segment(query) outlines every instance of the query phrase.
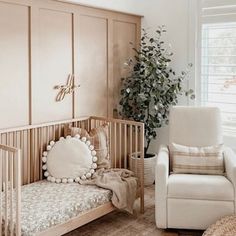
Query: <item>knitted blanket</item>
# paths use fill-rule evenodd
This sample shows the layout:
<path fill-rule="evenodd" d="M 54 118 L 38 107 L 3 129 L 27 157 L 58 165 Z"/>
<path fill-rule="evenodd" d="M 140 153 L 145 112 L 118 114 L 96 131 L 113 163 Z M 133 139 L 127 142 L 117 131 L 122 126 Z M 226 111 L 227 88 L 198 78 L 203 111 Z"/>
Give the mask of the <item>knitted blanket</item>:
<path fill-rule="evenodd" d="M 136 200 L 137 192 L 138 187 L 137 178 L 135 178 L 133 172 L 126 169 L 100 169 L 96 171 L 91 180 L 82 180 L 81 179 L 80 184 L 86 184 L 95 185 L 102 188 L 107 189 L 112 191 L 112 196 L 111 200 L 113 204 L 116 208 L 124 210 L 132 214 L 133 213 L 133 209 L 134 201 Z"/>

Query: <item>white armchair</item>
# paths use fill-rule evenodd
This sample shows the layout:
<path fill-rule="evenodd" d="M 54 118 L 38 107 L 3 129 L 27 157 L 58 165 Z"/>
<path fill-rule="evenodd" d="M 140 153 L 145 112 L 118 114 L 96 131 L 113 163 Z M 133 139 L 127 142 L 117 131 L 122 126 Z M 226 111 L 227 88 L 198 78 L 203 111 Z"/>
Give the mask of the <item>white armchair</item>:
<path fill-rule="evenodd" d="M 170 154 L 167 146 L 161 146 L 158 156 L 156 165 L 155 194 L 155 210 L 156 224 L 158 228 L 206 229 L 211 224 L 220 218 L 226 215 L 235 214 L 235 207 L 236 197 L 235 193 L 236 187 L 236 156 L 230 148 L 225 148 L 224 152 L 225 172 L 225 176 L 215 175 L 179 174 L 171 174 L 170 160 Z M 220 113 L 217 108 L 183 107 L 175 107 L 170 111 L 169 134 L 169 143 L 176 143 L 188 146 L 209 146 L 223 143 L 221 130 Z"/>

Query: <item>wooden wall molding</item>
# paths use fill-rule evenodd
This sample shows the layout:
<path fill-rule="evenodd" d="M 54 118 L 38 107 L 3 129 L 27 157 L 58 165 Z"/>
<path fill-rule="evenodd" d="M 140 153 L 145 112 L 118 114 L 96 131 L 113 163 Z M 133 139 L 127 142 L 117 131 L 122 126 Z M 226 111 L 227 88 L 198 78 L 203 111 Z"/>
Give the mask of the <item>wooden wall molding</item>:
<path fill-rule="evenodd" d="M 104 116 L 113 116 L 113 109 L 117 107 L 117 98 L 119 94 L 119 79 L 126 73 L 121 64 L 133 54 L 129 44 L 130 40 L 138 46 L 141 33 L 141 16 L 129 14 L 86 6 L 63 1 L 49 0 L 0 0 L 0 32 L 4 37 L 0 44 L 0 69 L 1 73 L 0 86 L 0 106 L 4 113 L 0 117 L 0 129 L 25 125 L 73 118 L 81 116 L 93 115 Z M 76 79 L 75 84 L 81 84 L 81 88 L 75 90 L 71 96 L 66 96 L 64 100 L 59 103 L 55 102 L 56 92 L 54 85 L 64 84 L 69 74 L 74 74 Z"/>

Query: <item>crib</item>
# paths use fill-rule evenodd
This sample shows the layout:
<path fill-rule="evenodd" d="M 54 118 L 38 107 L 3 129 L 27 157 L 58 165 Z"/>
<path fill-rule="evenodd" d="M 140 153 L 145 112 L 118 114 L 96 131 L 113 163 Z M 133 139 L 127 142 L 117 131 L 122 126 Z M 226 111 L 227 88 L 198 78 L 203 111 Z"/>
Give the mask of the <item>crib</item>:
<path fill-rule="evenodd" d="M 0 236 L 15 235 L 62 235 L 98 218 L 115 210 L 115 208 L 109 199 L 110 194 L 108 190 L 100 189 L 94 189 L 93 186 L 84 186 L 82 187 L 75 183 L 67 185 L 59 185 L 47 182 L 43 177 L 42 168 L 42 154 L 50 140 L 57 140 L 64 135 L 64 129 L 65 125 L 70 125 L 88 130 L 98 127 L 107 122 L 109 126 L 109 155 L 112 168 L 123 168 L 130 169 L 130 157 L 136 155 L 137 158 L 132 169 L 138 179 L 139 187 L 140 209 L 142 214 L 144 210 L 144 124 L 139 122 L 122 120 L 110 118 L 92 117 L 86 117 L 71 120 L 61 121 L 2 130 L 0 132 L 0 184 L 1 188 L 0 195 Z M 24 219 L 24 213 L 35 207 L 35 212 L 40 210 L 41 205 L 35 197 L 35 195 L 44 194 L 45 189 L 49 191 L 49 195 L 56 199 L 60 203 L 64 201 L 68 204 L 73 204 L 68 208 L 62 211 L 66 213 L 65 218 L 55 219 L 56 211 L 55 207 L 50 209 L 49 204 L 48 215 L 43 218 L 49 222 L 47 226 L 42 227 L 43 220 L 37 220 L 37 215 Z M 90 203 L 94 202 L 91 207 L 87 207 L 86 200 L 84 205 L 79 204 L 74 196 L 78 196 L 86 191 L 91 192 L 86 198 Z M 29 225 L 40 224 L 27 233 L 26 221 Z M 32 203 L 30 198 L 31 192 L 36 202 Z M 93 198 L 99 199 L 99 201 L 93 201 Z M 47 201 L 43 197 L 41 201 Z M 54 216 L 50 216 L 50 211 Z M 33 222 L 34 218 L 38 222 Z M 70 193 L 70 198 L 67 197 Z M 54 205 L 58 203 L 54 202 Z"/>

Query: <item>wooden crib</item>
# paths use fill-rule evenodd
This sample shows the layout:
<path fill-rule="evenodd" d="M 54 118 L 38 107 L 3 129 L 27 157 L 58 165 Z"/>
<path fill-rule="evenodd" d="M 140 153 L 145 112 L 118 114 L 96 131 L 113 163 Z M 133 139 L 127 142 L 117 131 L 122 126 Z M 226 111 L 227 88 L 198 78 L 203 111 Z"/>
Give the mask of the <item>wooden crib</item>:
<path fill-rule="evenodd" d="M 70 124 L 75 127 L 81 127 L 90 130 L 105 123 L 109 123 L 109 146 L 110 160 L 113 168 L 125 168 L 130 169 L 130 158 L 132 154 L 141 157 L 136 160 L 132 169 L 139 180 L 140 196 L 140 209 L 143 214 L 144 210 L 144 172 L 143 168 L 144 164 L 144 127 L 143 123 L 109 118 L 89 117 L 55 122 L 37 125 L 33 125 L 5 130 L 0 130 L 0 184 L 1 188 L 0 195 L 0 235 L 21 235 L 21 185 L 24 185 L 39 181 L 43 179 L 42 166 L 42 154 L 50 140 L 57 140 L 64 135 L 64 126 Z M 44 231 L 39 233 L 39 235 L 60 235 L 64 234 L 112 211 L 115 209 L 110 202 L 84 213 L 61 224 L 52 227 Z M 3 199 L 6 206 L 3 211 L 2 209 Z"/>

